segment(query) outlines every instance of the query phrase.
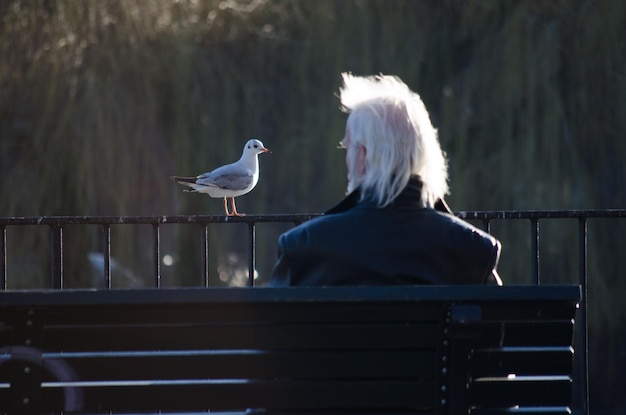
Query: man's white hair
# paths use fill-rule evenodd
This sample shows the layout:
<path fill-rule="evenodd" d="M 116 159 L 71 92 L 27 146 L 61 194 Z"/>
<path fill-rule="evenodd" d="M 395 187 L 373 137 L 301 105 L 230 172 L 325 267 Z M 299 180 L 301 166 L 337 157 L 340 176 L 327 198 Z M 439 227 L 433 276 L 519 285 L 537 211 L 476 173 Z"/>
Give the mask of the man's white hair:
<path fill-rule="evenodd" d="M 366 150 L 366 171 L 361 183 L 362 197 L 371 197 L 379 207 L 387 206 L 403 191 L 412 175 L 418 175 L 422 182 L 422 206 L 433 207 L 436 201 L 448 193 L 448 181 L 447 163 L 428 113 L 419 95 L 410 90 L 398 77 L 381 75 L 376 76 L 360 77 L 347 73 L 342 73 L 343 85 L 340 89 L 339 96 L 344 111 L 350 114 L 347 121 L 346 130 L 350 137 L 350 145 L 363 145 Z"/>

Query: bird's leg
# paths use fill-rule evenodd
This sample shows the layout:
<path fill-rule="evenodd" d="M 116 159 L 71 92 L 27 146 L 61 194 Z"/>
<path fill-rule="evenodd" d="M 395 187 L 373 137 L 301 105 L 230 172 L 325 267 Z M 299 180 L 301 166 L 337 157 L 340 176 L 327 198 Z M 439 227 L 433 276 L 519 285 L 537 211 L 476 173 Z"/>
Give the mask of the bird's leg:
<path fill-rule="evenodd" d="M 224 207 L 226 215 L 227 216 L 232 216 L 230 212 L 228 210 L 227 198 L 225 197 L 223 198 L 224 202 Z"/>
<path fill-rule="evenodd" d="M 231 216 L 246 216 L 243 214 L 241 214 L 237 212 L 235 204 L 235 198 L 233 197 L 231 197 L 232 208 L 232 212 Z"/>

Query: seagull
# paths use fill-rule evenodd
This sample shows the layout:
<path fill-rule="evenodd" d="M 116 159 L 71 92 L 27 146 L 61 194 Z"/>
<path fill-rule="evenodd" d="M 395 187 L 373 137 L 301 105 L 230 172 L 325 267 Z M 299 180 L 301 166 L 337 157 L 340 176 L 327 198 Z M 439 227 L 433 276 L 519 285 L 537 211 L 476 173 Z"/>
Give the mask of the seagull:
<path fill-rule="evenodd" d="M 237 211 L 234 198 L 246 194 L 252 190 L 258 182 L 259 174 L 259 168 L 258 155 L 262 153 L 271 152 L 259 140 L 254 138 L 247 141 L 243 149 L 242 156 L 237 162 L 219 167 L 212 171 L 200 175 L 196 177 L 189 177 L 171 176 L 171 179 L 178 183 L 193 188 L 185 192 L 194 192 L 205 193 L 214 198 L 223 198 L 226 216 L 245 216 Z M 232 213 L 228 209 L 227 198 L 231 197 Z"/>

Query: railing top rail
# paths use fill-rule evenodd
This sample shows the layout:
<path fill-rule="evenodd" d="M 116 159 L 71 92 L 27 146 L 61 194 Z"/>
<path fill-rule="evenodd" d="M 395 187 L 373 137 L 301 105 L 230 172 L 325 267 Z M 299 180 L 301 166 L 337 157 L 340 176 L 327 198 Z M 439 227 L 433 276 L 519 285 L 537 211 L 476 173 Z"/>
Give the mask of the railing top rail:
<path fill-rule="evenodd" d="M 134 224 L 195 224 L 218 223 L 245 223 L 268 222 L 301 222 L 309 220 L 321 214 L 265 214 L 263 215 L 248 215 L 239 217 L 235 216 L 215 215 L 182 215 L 126 216 L 49 216 L 27 217 L 0 217 L 0 225 L 48 225 L 52 226 L 67 225 L 111 225 Z"/>
<path fill-rule="evenodd" d="M 174 215 L 132 216 L 43 216 L 21 217 L 0 217 L 0 226 L 17 225 L 46 225 L 55 226 L 76 224 L 91 225 L 144 224 L 195 224 L 218 223 L 247 223 L 270 222 L 303 222 L 322 215 L 318 213 L 309 213 L 307 214 L 274 214 L 248 215 L 240 217 L 229 217 L 222 215 Z M 458 217 L 468 220 L 528 219 L 557 219 L 578 218 L 582 219 L 626 217 L 626 209 L 598 209 L 596 210 L 528 210 L 524 211 L 516 210 L 490 211 L 460 211 L 455 213 Z"/>
<path fill-rule="evenodd" d="M 487 219 L 491 220 L 504 219 L 557 219 L 578 218 L 582 219 L 601 218 L 609 218 L 626 217 L 626 209 L 597 209 L 593 210 L 514 210 L 492 211 L 461 211 L 454 213 L 462 219 Z"/>

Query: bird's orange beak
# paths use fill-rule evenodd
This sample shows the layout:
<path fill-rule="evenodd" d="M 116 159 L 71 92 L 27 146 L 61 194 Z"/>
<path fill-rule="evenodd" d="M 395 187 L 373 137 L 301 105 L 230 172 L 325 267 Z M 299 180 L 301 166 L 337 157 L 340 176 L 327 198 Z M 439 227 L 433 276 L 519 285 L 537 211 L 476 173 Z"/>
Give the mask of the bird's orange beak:
<path fill-rule="evenodd" d="M 271 153 L 271 151 L 267 148 L 265 148 L 261 151 L 264 153 Z"/>

